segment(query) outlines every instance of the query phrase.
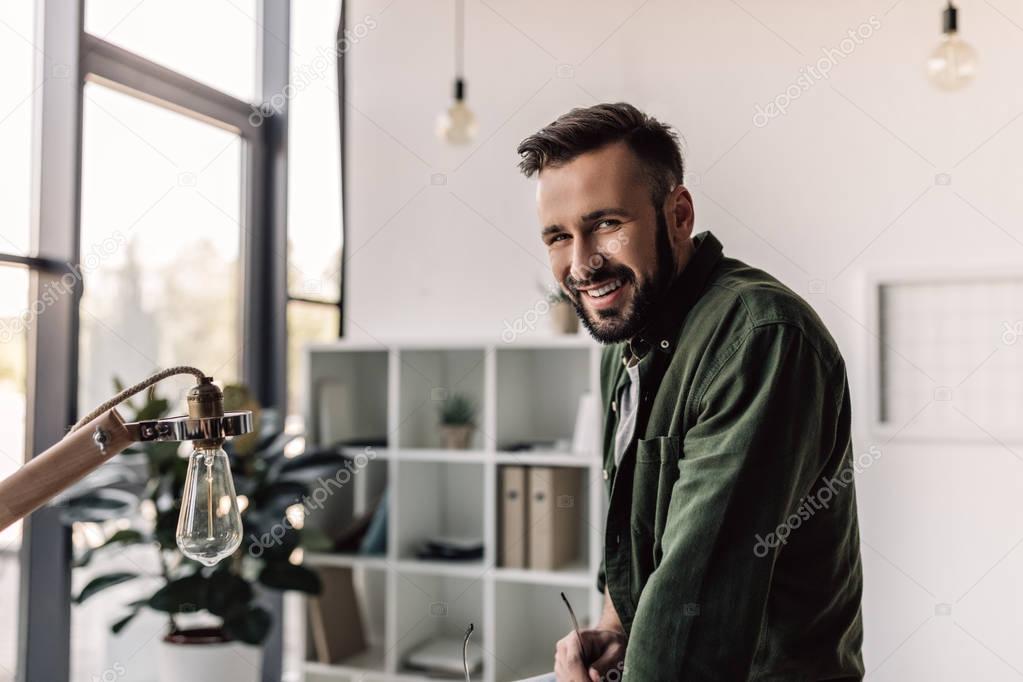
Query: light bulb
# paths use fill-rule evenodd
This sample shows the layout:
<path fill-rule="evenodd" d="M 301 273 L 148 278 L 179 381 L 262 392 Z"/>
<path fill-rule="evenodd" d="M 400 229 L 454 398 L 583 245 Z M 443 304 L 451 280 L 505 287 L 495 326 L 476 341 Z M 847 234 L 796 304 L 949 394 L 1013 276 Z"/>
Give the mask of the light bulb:
<path fill-rule="evenodd" d="M 184 555 L 207 566 L 212 566 L 234 553 L 241 544 L 242 536 L 242 524 L 228 458 L 224 450 L 218 447 L 197 447 L 189 459 L 181 509 L 176 534 L 177 545 Z"/>
<path fill-rule="evenodd" d="M 976 51 L 954 33 L 945 36 L 941 43 L 932 53 L 928 59 L 927 64 L 928 76 L 933 85 L 944 90 L 956 90 L 968 84 L 973 78 L 976 72 L 977 58 Z"/>
<path fill-rule="evenodd" d="M 943 14 L 943 36 L 941 44 L 932 52 L 927 61 L 927 77 L 936 88 L 949 91 L 959 89 L 971 82 L 976 72 L 977 62 L 977 52 L 958 36 L 958 10 L 950 2 Z"/>
<path fill-rule="evenodd" d="M 437 136 L 443 141 L 453 144 L 466 144 L 471 142 L 475 137 L 478 131 L 478 124 L 474 115 L 465 102 L 465 88 L 464 81 L 460 78 L 455 81 L 455 96 L 454 101 L 450 108 L 438 117 L 436 131 Z"/>

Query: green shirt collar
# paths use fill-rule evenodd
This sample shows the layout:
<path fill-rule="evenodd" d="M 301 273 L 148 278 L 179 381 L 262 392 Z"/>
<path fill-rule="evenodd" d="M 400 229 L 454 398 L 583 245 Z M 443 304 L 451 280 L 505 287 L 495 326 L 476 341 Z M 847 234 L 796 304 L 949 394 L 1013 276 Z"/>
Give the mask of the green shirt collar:
<path fill-rule="evenodd" d="M 688 263 L 671 285 L 659 304 L 656 317 L 642 330 L 626 343 L 623 356 L 626 364 L 643 359 L 652 348 L 669 356 L 674 353 L 678 338 L 678 333 L 687 313 L 702 293 L 710 274 L 723 258 L 723 247 L 709 230 L 693 236 L 694 251 Z"/>

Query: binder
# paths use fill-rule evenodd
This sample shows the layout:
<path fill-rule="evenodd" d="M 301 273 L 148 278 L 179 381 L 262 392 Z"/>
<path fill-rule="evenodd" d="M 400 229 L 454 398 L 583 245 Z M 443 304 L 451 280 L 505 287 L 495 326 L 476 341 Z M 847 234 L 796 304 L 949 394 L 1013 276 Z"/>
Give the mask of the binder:
<path fill-rule="evenodd" d="M 307 654 L 307 659 L 327 664 L 337 664 L 367 649 L 359 602 L 357 598 L 352 569 L 348 567 L 325 567 L 318 568 L 323 588 L 319 596 L 309 596 Z"/>
<path fill-rule="evenodd" d="M 555 570 L 579 559 L 580 518 L 582 510 L 580 469 L 568 467 L 531 467 L 528 477 L 529 507 L 528 517 L 529 533 L 528 565 L 532 570 Z"/>
<path fill-rule="evenodd" d="M 500 551 L 500 566 L 512 568 L 526 568 L 528 544 L 527 535 L 527 485 L 526 466 L 504 466 L 501 468 L 500 493 L 501 534 L 499 543 Z"/>

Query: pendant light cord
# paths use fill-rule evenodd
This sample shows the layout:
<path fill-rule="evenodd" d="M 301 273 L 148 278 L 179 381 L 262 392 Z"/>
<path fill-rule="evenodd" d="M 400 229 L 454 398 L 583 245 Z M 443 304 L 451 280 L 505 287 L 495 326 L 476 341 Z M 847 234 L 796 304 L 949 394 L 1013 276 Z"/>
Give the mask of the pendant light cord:
<path fill-rule="evenodd" d="M 456 79 L 464 79 L 464 0 L 456 0 L 455 15 L 455 65 Z"/>
<path fill-rule="evenodd" d="M 73 426 L 69 429 L 69 433 L 77 430 L 105 412 L 127 399 L 164 379 L 174 375 L 191 374 L 197 378 L 197 384 L 207 377 L 201 370 L 188 366 L 175 366 L 156 373 L 146 379 L 124 389 L 83 417 Z"/>

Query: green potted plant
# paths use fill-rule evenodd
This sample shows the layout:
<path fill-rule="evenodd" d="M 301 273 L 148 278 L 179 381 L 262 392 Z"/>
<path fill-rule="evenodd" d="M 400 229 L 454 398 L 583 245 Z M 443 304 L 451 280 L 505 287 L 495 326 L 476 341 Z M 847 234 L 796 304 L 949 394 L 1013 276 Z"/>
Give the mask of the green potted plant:
<path fill-rule="evenodd" d="M 555 334 L 574 334 L 578 332 L 579 322 L 575 307 L 570 299 L 560 286 L 552 285 L 545 293 L 551 327 Z"/>
<path fill-rule="evenodd" d="M 345 457 L 329 451 L 302 452 L 300 436 L 284 433 L 278 413 L 259 409 L 243 386 L 227 386 L 224 390 L 226 410 L 253 409 L 255 432 L 225 443 L 243 516 L 244 540 L 235 555 L 210 568 L 184 557 L 176 547 L 175 536 L 187 461 L 179 455 L 179 443 L 144 443 L 121 455 L 120 466 L 143 463 L 147 476 L 144 486 L 134 489 L 139 505 L 150 510 L 150 523 L 134 515 L 132 525 L 110 534 L 102 545 L 75 558 L 75 567 L 82 567 L 110 548 L 137 545 L 153 548 L 159 563 L 159 589 L 126 605 L 126 613 L 110 627 L 115 634 L 120 632 L 144 609 L 165 614 L 168 628 L 160 646 L 159 678 L 164 682 L 195 682 L 258 679 L 260 670 L 239 664 L 237 648 L 261 646 L 272 625 L 272 615 L 258 603 L 264 590 L 293 590 L 313 595 L 321 591 L 318 573 L 301 565 L 295 548 L 323 549 L 325 538 L 303 528 L 304 499 L 316 477 L 344 465 Z M 113 487 L 108 477 L 101 488 L 77 491 L 66 503 L 68 520 L 110 519 L 109 488 Z M 110 573 L 94 577 L 74 598 L 79 604 L 111 587 L 149 576 L 140 571 Z M 164 417 L 170 404 L 151 390 L 140 408 L 127 401 L 120 409 L 133 421 Z M 131 491 L 130 486 L 117 485 L 120 497 Z M 125 504 L 119 511 L 129 514 L 135 507 Z"/>
<path fill-rule="evenodd" d="M 463 450 L 469 447 L 475 425 L 475 406 L 469 397 L 463 394 L 454 393 L 445 399 L 440 408 L 440 421 L 442 445 L 447 449 Z"/>

